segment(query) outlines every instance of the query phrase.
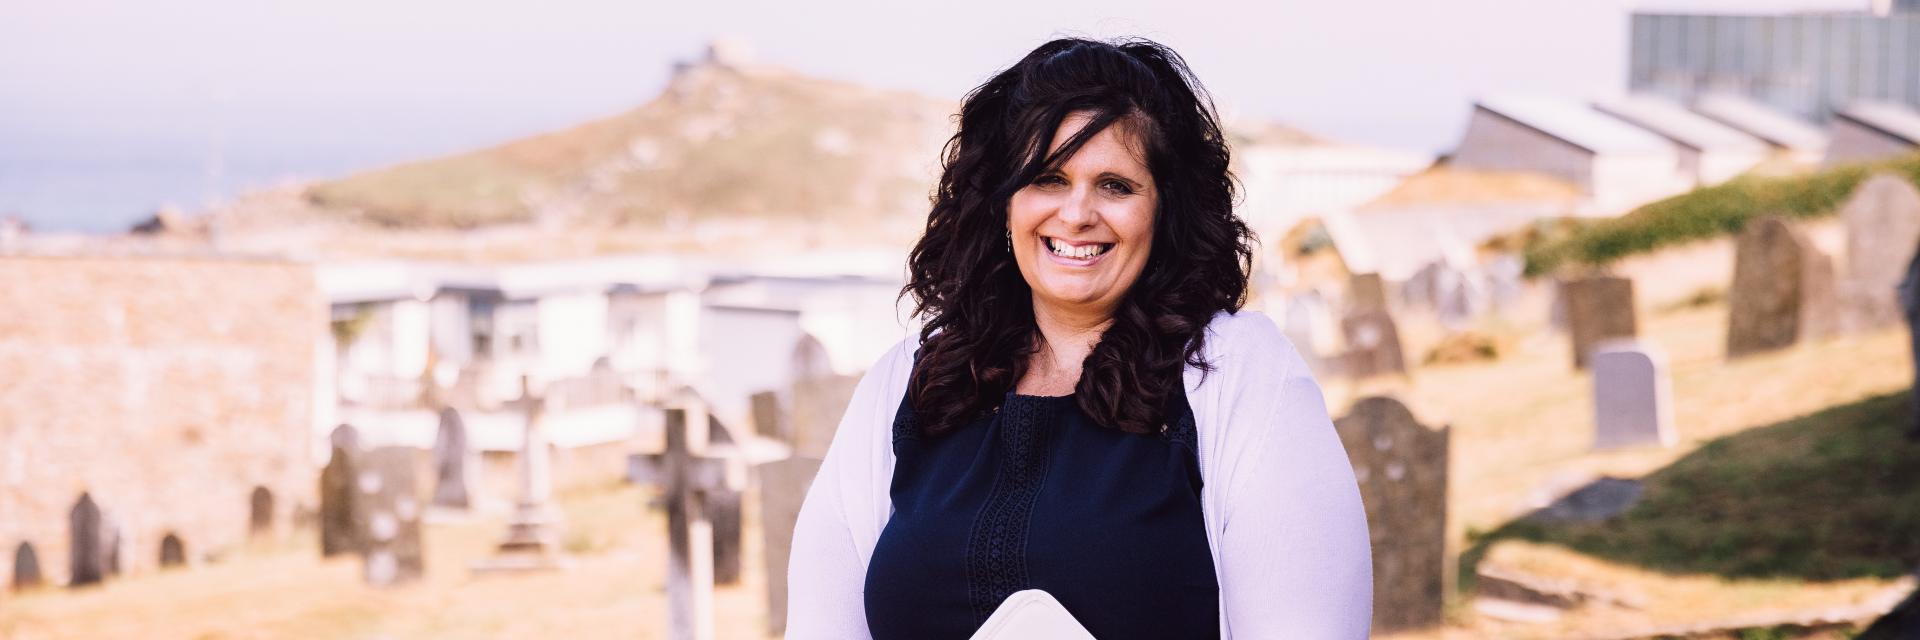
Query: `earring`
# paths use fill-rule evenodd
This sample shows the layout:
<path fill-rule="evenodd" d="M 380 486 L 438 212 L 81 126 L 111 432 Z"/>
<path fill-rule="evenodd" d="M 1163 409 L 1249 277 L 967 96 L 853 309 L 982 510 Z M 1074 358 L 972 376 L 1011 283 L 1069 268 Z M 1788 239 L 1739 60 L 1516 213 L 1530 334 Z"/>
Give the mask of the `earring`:
<path fill-rule="evenodd" d="M 1006 243 L 1008 253 L 1012 253 L 1011 240 L 1011 234 L 1010 229 L 1006 232 Z"/>

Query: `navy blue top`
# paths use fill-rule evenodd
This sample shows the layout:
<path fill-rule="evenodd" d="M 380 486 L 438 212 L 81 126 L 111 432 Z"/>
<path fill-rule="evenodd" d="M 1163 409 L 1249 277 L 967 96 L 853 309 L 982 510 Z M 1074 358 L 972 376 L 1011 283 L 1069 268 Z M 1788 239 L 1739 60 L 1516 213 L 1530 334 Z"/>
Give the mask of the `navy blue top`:
<path fill-rule="evenodd" d="M 1160 434 L 1144 435 L 1100 427 L 1077 406 L 1073 396 L 1030 396 L 1008 392 L 1001 408 L 958 429 L 928 439 L 917 430 L 910 406 L 904 399 L 892 426 L 896 463 L 890 491 L 894 511 L 877 542 L 865 580 L 865 613 L 874 639 L 969 638 L 1006 597 L 1019 590 L 1039 587 L 1052 595 L 1097 638 L 1218 638 L 1218 587 L 1203 521 L 1194 419 L 1181 390 L 1169 401 L 1169 423 Z"/>

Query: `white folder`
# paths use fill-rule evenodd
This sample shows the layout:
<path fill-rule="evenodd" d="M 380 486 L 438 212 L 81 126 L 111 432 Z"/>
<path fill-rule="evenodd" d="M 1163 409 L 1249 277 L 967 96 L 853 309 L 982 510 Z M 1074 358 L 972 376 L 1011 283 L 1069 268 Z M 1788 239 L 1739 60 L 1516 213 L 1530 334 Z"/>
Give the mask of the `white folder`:
<path fill-rule="evenodd" d="M 971 640 L 1096 640 L 1054 597 L 1042 590 L 1030 589 L 1013 593 L 1002 603 L 973 636 Z"/>

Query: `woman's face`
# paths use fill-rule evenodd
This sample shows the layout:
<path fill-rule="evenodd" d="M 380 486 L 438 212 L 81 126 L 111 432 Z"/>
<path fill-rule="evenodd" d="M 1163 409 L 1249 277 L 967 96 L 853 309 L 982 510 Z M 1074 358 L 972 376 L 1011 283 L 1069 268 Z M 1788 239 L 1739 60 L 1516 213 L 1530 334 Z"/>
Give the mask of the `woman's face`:
<path fill-rule="evenodd" d="M 1097 133 L 1056 170 L 1047 171 L 1012 196 L 1008 209 L 1011 249 L 1020 272 L 1032 290 L 1036 310 L 1108 316 L 1143 271 L 1153 241 L 1153 219 L 1158 196 L 1140 150 L 1144 147 L 1123 120 Z M 1064 119 L 1049 146 L 1049 153 L 1078 132 L 1090 119 L 1078 111 Z"/>

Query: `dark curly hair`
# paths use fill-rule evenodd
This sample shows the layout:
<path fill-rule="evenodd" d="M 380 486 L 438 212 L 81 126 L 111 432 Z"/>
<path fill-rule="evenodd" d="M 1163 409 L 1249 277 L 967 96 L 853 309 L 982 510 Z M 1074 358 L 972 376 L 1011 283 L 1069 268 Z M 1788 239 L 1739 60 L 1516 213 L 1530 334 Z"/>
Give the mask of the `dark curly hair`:
<path fill-rule="evenodd" d="M 909 255 L 910 281 L 901 292 L 914 298 L 916 315 L 923 319 L 920 353 L 907 391 L 920 429 L 927 435 L 943 434 L 996 407 L 1022 376 L 1038 342 L 1030 289 L 1003 243 L 1011 196 L 1039 176 L 1065 162 L 1091 137 L 1117 122 L 1139 136 L 1158 196 L 1148 263 L 1118 304 L 1112 322 L 1084 362 L 1075 393 L 1077 405 L 1102 426 L 1137 433 L 1155 433 L 1166 420 L 1165 405 L 1187 364 L 1211 371 L 1201 354 L 1205 327 L 1216 312 L 1238 310 L 1244 301 L 1252 257 L 1253 234 L 1232 210 L 1237 185 L 1229 169 L 1229 152 L 1210 98 L 1175 51 L 1146 39 L 1107 41 L 1067 38 L 1047 42 L 966 95 L 958 117 L 958 129 L 943 149 L 943 170 L 924 233 Z M 1089 123 L 1049 155 L 1052 137 L 1069 114 L 1087 114 Z"/>

